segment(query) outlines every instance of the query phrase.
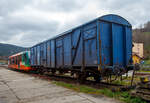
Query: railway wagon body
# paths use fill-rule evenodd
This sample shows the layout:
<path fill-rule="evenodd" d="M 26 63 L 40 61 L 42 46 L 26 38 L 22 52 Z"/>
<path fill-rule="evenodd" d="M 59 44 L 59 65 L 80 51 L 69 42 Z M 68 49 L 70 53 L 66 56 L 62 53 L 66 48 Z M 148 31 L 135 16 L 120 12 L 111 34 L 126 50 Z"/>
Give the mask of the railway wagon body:
<path fill-rule="evenodd" d="M 56 70 L 56 69 L 65 71 L 66 70 L 85 72 L 93 72 L 101 75 L 102 72 L 108 73 L 108 71 L 112 74 L 124 72 L 132 68 L 132 27 L 130 23 L 125 19 L 124 18 L 117 15 L 109 14 L 111 15 L 106 15 L 98 18 L 92 21 L 75 28 L 61 34 L 53 38 L 46 41 L 40 43 L 30 48 L 31 54 L 31 66 L 33 67 L 37 67 L 40 69 L 46 68 L 48 70 Z"/>
<path fill-rule="evenodd" d="M 14 69 L 28 71 L 33 70 L 30 65 L 30 52 L 28 51 L 23 51 L 25 52 L 21 52 L 16 54 L 9 57 L 8 63 L 8 67 Z"/>

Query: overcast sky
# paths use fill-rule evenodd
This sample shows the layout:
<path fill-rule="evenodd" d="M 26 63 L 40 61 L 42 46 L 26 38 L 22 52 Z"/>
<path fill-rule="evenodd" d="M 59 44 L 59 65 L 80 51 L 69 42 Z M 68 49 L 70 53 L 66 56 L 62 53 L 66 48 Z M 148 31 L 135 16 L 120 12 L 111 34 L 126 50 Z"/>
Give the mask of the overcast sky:
<path fill-rule="evenodd" d="M 117 14 L 127 19 L 133 26 L 133 28 L 137 27 L 141 24 L 146 23 L 144 22 L 150 21 L 150 0 L 0 0 L 0 42 L 2 43 L 6 43 L 13 44 L 26 47 L 32 46 L 41 41 L 46 40 L 65 31 L 84 23 L 96 18 L 97 17 L 111 13 L 112 14 Z"/>

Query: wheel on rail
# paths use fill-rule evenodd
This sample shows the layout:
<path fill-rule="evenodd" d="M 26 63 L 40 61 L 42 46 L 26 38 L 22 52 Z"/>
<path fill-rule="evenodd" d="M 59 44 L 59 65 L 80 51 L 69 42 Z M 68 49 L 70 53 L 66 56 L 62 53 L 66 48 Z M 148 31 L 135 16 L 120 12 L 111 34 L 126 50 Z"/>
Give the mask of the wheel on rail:
<path fill-rule="evenodd" d="M 53 76 L 54 75 L 56 74 L 56 70 L 52 70 L 51 72 Z"/>
<path fill-rule="evenodd" d="M 99 83 L 101 80 L 102 79 L 101 76 L 97 75 L 94 75 L 94 78 L 95 82 Z"/>

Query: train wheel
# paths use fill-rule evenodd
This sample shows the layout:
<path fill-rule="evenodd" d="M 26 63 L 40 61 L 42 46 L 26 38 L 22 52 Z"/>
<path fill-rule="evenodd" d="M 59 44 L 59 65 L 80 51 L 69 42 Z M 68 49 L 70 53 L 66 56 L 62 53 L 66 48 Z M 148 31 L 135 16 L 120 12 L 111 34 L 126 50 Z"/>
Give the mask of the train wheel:
<path fill-rule="evenodd" d="M 78 77 L 78 81 L 81 83 L 84 83 L 86 79 L 86 75 L 82 73 L 80 73 Z"/>
<path fill-rule="evenodd" d="M 59 70 L 59 75 L 64 75 L 66 73 L 61 70 L 60 72 Z"/>
<path fill-rule="evenodd" d="M 101 76 L 97 75 L 96 76 L 95 74 L 94 79 L 98 84 L 101 80 Z"/>
<path fill-rule="evenodd" d="M 43 75 L 44 74 L 44 70 L 42 69 L 40 69 L 40 74 Z"/>
<path fill-rule="evenodd" d="M 52 75 L 55 75 L 56 71 L 57 70 L 53 70 L 51 71 Z"/>
<path fill-rule="evenodd" d="M 79 78 L 79 74 L 77 73 L 72 73 L 71 76 L 72 74 L 73 78 L 78 79 Z"/>
<path fill-rule="evenodd" d="M 40 74 L 40 69 L 38 67 L 35 72 L 37 73 L 35 74 Z"/>

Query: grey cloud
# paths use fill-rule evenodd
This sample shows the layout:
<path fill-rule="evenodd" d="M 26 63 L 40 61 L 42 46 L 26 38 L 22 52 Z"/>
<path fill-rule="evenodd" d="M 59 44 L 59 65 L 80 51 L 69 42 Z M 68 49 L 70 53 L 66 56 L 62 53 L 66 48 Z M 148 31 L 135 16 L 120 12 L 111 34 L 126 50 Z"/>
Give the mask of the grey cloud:
<path fill-rule="evenodd" d="M 105 2 L 102 2 L 102 0 L 99 0 L 100 7 L 101 6 L 105 8 L 107 8 L 113 10 L 118 10 L 123 8 L 130 7 L 130 6 L 139 2 L 143 0 L 105 0 Z"/>
<path fill-rule="evenodd" d="M 13 37 L 17 35 L 22 35 L 21 41 L 26 41 L 30 41 L 31 37 L 33 41 L 34 41 L 45 38 L 43 35 L 48 35 L 49 33 L 51 34 L 57 31 L 58 26 L 59 26 L 58 22 L 54 21 L 52 21 L 38 20 L 38 19 L 36 20 L 33 18 L 28 19 L 30 18 L 23 19 L 18 17 L 7 17 L 2 20 L 0 20 L 0 34 L 1 36 L 0 41 L 9 40 Z M 25 42 L 23 43 L 27 44 Z"/>
<path fill-rule="evenodd" d="M 80 14 L 77 18 L 76 20 L 70 22 L 66 22 L 65 24 L 61 26 L 59 31 L 63 31 L 63 32 L 74 28 L 79 26 L 92 20 L 93 19 L 95 19 L 96 15 L 89 15 L 89 12 L 88 14 L 82 13 L 84 14 Z"/>
<path fill-rule="evenodd" d="M 0 0 L 0 42 L 3 41 L 10 41 L 13 43 L 18 44 L 24 46 L 31 46 L 37 43 L 50 38 L 58 34 L 75 27 L 86 22 L 91 20 L 97 17 L 97 14 L 96 14 L 98 10 L 106 10 L 110 13 L 113 13 L 121 15 L 129 21 L 130 21 L 133 26 L 136 27 L 142 23 L 143 23 L 149 20 L 150 16 L 149 9 L 150 11 L 150 5 L 149 7 L 150 1 L 148 0 L 97 0 Z M 63 25 L 59 20 L 45 20 L 43 16 L 41 19 L 39 14 L 37 18 L 34 14 L 28 13 L 32 15 L 30 16 L 25 13 L 29 12 L 31 11 L 25 11 L 26 8 L 30 8 L 29 10 L 37 11 L 38 15 L 38 11 L 43 12 L 49 14 L 54 13 L 59 14 L 60 12 L 65 14 L 63 15 L 71 14 L 76 16 L 76 18 L 71 21 L 71 17 L 69 21 L 64 21 Z M 87 4 L 93 3 L 95 3 L 95 8 L 93 9 Z M 14 37 L 16 37 L 18 36 L 20 37 L 18 41 L 15 41 Z M 19 15 L 15 15 L 15 13 L 19 13 L 18 12 L 23 14 Z"/>
<path fill-rule="evenodd" d="M 150 1 L 148 0 L 106 0 L 106 2 L 103 2 L 99 1 L 100 7 L 104 9 L 106 9 L 110 11 L 110 13 L 115 13 L 120 15 L 126 18 L 130 21 L 134 28 L 148 21 L 150 17 L 150 13 L 149 12 L 150 8 L 149 3 L 150 5 Z"/>
<path fill-rule="evenodd" d="M 18 10 L 22 8 L 29 3 L 30 3 L 30 0 L 0 0 L 0 16 L 4 16 L 10 13 L 11 12 L 16 11 L 14 10 Z"/>
<path fill-rule="evenodd" d="M 21 41 L 19 45 L 24 45 L 24 42 L 26 47 L 35 45 L 36 44 L 43 41 L 48 39 L 54 36 L 54 31 L 38 31 L 40 32 L 34 31 L 27 31 L 29 32 L 25 32 L 20 40 Z"/>
<path fill-rule="evenodd" d="M 15 41 L 14 43 L 16 43 L 20 45 L 28 45 L 32 46 L 32 44 L 34 44 L 38 42 L 49 38 L 57 34 L 58 33 L 57 31 L 61 32 L 61 26 L 59 29 L 59 22 L 53 20 L 51 21 L 47 21 L 43 19 L 40 20 L 40 18 L 36 18 L 31 15 L 31 17 L 29 17 L 15 16 L 17 15 L 11 16 L 15 13 L 22 12 L 20 11 L 24 12 L 25 7 L 28 7 L 36 9 L 40 11 L 44 11 L 49 12 L 47 11 L 58 12 L 70 12 L 78 9 L 75 8 L 82 8 L 81 3 L 79 0 L 73 1 L 69 0 L 63 1 L 65 0 L 29 0 L 31 1 L 25 0 L 1 0 L 0 3 L 0 33 L 1 39 L 0 37 L 0 42 L 10 41 L 12 42 L 14 38 L 19 36 L 21 37 L 19 41 Z M 22 14 L 25 16 L 26 16 L 26 14 Z"/>
<path fill-rule="evenodd" d="M 31 19 L 27 20 L 29 19 L 24 19 L 24 20 L 19 18 L 15 18 L 17 19 L 14 19 L 10 21 L 8 21 L 9 25 L 8 26 L 14 30 L 29 31 L 35 30 L 39 31 L 43 31 L 46 30 L 44 31 L 50 30 L 54 31 L 55 28 L 57 28 L 58 22 L 54 21 L 48 21 L 40 20 L 36 19 L 38 20 Z"/>
<path fill-rule="evenodd" d="M 43 1 L 39 0 L 34 0 L 33 2 L 33 6 L 38 9 L 46 11 L 61 12 L 68 12 L 77 11 L 81 9 L 83 6 L 84 8 L 83 3 L 85 4 L 85 0 L 80 1 L 82 0 L 47 0 Z M 41 5 L 38 5 L 39 4 Z"/>

